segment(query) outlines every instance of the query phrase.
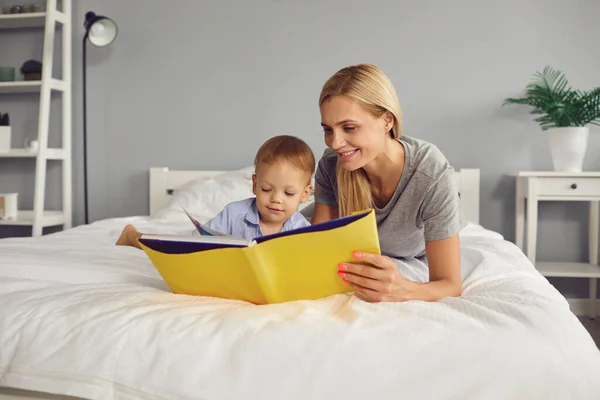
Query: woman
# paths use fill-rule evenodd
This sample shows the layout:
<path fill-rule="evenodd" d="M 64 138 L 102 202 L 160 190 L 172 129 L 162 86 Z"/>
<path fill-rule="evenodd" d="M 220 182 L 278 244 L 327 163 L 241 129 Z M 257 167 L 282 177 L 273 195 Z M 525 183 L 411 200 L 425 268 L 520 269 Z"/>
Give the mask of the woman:
<path fill-rule="evenodd" d="M 354 288 L 357 296 L 368 301 L 394 301 L 417 300 L 434 301 L 449 296 L 460 296 L 462 289 L 460 262 L 459 232 L 466 224 L 453 183 L 453 169 L 440 151 L 430 143 L 401 135 L 401 110 L 395 90 L 388 78 L 375 66 L 362 64 L 341 69 L 328 80 L 323 87 L 319 101 L 321 117 L 327 149 L 318 164 L 315 179 L 315 206 L 312 223 L 319 223 L 369 208 L 375 208 L 382 255 L 359 253 L 354 254 L 355 262 L 338 266 L 340 276 Z M 402 277 L 393 259 L 405 259 L 425 257 L 429 268 L 429 283 L 413 282 Z"/>

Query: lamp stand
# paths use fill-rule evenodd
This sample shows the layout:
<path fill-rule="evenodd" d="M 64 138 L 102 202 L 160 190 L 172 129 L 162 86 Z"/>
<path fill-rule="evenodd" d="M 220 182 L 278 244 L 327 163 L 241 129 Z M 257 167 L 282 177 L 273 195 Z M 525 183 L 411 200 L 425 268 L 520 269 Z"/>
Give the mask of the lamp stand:
<path fill-rule="evenodd" d="M 85 221 L 86 226 L 89 222 L 88 190 L 87 161 L 87 102 L 86 98 L 87 94 L 86 85 L 87 87 L 86 78 L 86 72 L 87 68 L 86 61 L 86 56 L 87 48 L 86 43 L 88 39 L 88 36 L 86 32 L 83 39 L 83 65 L 82 63 L 83 69 L 83 163 L 84 185 L 84 199 Z"/>

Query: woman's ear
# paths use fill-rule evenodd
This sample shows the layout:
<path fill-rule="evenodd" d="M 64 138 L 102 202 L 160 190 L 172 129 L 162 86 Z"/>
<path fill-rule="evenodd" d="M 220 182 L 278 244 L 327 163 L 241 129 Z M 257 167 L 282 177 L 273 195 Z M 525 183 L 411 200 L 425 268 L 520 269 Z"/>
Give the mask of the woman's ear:
<path fill-rule="evenodd" d="M 388 111 L 386 111 L 383 116 L 385 127 L 385 131 L 386 133 L 390 131 L 391 131 L 392 128 L 394 123 L 394 117 L 392 113 Z"/>
<path fill-rule="evenodd" d="M 256 194 L 256 174 L 252 174 L 252 191 L 255 196 Z"/>

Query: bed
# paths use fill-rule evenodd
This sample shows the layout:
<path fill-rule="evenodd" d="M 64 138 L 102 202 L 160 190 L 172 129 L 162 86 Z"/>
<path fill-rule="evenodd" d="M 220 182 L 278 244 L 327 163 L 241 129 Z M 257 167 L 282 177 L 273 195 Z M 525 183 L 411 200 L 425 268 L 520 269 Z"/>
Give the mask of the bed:
<path fill-rule="evenodd" d="M 565 300 L 534 267 L 516 246 L 479 224 L 479 170 L 461 170 L 456 173 L 456 186 L 470 224 L 461 233 L 464 296 L 431 303 L 419 302 L 368 304 L 347 293 L 318 300 L 259 306 L 237 301 L 172 294 L 142 251 L 113 245 L 121 229 L 130 222 L 144 232 L 180 233 L 192 230 L 178 204 L 187 206 L 202 222 L 215 214 L 224 202 L 249 194 L 251 168 L 232 171 L 171 171 L 166 168 L 150 168 L 150 215 L 107 219 L 38 238 L 0 239 L 0 398 L 13 399 L 360 399 L 600 399 L 600 352 Z M 426 266 L 415 260 L 400 264 L 402 274 L 411 280 L 426 281 Z M 310 205 L 301 211 L 310 214 Z"/>

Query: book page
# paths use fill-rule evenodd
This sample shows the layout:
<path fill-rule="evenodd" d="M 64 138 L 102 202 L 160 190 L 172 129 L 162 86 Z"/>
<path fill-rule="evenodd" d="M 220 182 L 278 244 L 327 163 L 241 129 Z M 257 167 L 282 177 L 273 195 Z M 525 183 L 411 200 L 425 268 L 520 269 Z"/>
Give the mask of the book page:
<path fill-rule="evenodd" d="M 204 225 L 199 222 L 188 213 L 183 206 L 181 206 L 183 210 L 188 217 L 199 233 L 200 235 L 205 236 L 233 237 L 231 236 L 226 234 L 212 229 Z"/>

